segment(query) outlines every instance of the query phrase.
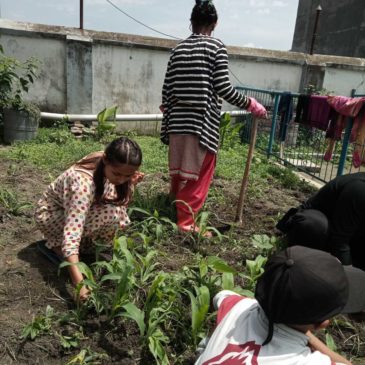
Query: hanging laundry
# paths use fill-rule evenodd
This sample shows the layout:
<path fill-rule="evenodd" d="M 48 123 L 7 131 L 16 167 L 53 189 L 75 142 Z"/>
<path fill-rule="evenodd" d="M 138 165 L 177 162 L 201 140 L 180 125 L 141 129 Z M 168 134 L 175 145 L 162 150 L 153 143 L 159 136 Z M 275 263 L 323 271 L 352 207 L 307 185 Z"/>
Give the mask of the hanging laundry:
<path fill-rule="evenodd" d="M 332 107 L 342 115 L 354 118 L 353 128 L 352 129 L 350 138 L 350 142 L 354 142 L 354 147 L 352 159 L 353 164 L 356 168 L 360 167 L 361 163 L 365 164 L 365 156 L 363 156 L 363 152 L 365 140 L 365 126 L 364 128 L 365 120 L 365 97 L 355 98 L 348 97 L 342 96 L 329 96 L 327 101 Z"/>
<path fill-rule="evenodd" d="M 328 128 L 326 132 L 326 138 L 333 139 L 337 141 L 341 140 L 343 130 L 345 127 L 346 121 L 346 117 L 334 111 L 333 118 L 331 118 Z"/>
<path fill-rule="evenodd" d="M 342 132 L 345 126 L 346 121 L 346 117 L 336 112 L 334 112 L 338 114 L 336 115 L 334 114 L 332 120 L 331 118 L 330 123 L 326 133 L 326 139 L 327 147 L 326 151 L 324 155 L 324 160 L 327 161 L 331 161 L 336 142 L 337 141 L 341 140 Z"/>
<path fill-rule="evenodd" d="M 291 93 L 289 92 L 284 92 L 281 96 L 278 108 L 278 112 L 280 116 L 280 120 L 279 125 L 280 125 L 279 132 L 279 138 L 281 142 L 285 142 L 286 138 L 288 127 L 293 115 L 293 98 Z"/>
<path fill-rule="evenodd" d="M 334 116 L 332 113 L 332 109 L 327 102 L 327 96 L 313 95 L 305 95 L 301 94 L 298 98 L 295 121 L 304 125 L 325 131 L 327 130 L 330 121 Z"/>
<path fill-rule="evenodd" d="M 343 127 L 343 123 L 342 119 L 338 119 L 339 114 L 327 102 L 327 96 L 315 95 L 302 95 L 299 96 L 296 111 L 295 121 L 309 127 L 318 129 L 326 132 L 327 146 L 326 151 L 324 156 L 324 160 L 329 161 L 331 160 L 335 146 L 336 140 L 340 139 Z"/>
<path fill-rule="evenodd" d="M 308 114 L 310 98 L 310 95 L 305 94 L 301 94 L 300 96 L 299 94 L 296 110 L 295 122 L 298 123 L 302 124 L 307 125 L 309 124 L 308 119 Z"/>
<path fill-rule="evenodd" d="M 309 104 L 308 117 L 309 122 L 311 127 L 325 131 L 327 131 L 330 120 L 335 116 L 331 114 L 332 109 L 327 100 L 327 96 L 311 95 Z"/>

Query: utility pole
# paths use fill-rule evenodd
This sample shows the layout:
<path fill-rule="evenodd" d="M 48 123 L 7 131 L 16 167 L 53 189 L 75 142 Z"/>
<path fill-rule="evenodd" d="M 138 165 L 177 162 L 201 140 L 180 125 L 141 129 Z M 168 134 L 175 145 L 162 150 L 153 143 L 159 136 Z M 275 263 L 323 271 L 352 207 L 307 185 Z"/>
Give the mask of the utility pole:
<path fill-rule="evenodd" d="M 82 31 L 83 27 L 83 0 L 80 0 L 80 28 Z"/>
<path fill-rule="evenodd" d="M 313 54 L 314 46 L 317 35 L 317 30 L 319 19 L 320 14 L 322 10 L 322 8 L 319 4 L 316 10 L 316 15 L 315 22 L 313 30 L 312 38 L 311 43 L 310 50 L 309 54 L 311 55 Z"/>

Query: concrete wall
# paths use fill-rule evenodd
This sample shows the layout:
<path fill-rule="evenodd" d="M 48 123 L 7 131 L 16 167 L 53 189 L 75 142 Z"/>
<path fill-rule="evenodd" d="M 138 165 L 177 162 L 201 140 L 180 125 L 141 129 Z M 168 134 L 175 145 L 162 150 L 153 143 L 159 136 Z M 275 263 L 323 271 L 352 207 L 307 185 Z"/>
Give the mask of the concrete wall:
<path fill-rule="evenodd" d="M 322 54 L 355 57 L 365 57 L 365 11 L 364 0 L 344 0 L 340 1 L 334 0 L 299 0 L 297 17 L 292 47 L 292 51 L 301 52 L 309 52 L 311 43 L 316 15 L 316 8 L 321 4 L 322 10 L 320 13 L 314 49 L 314 54 Z"/>
<path fill-rule="evenodd" d="M 249 85 L 257 88 L 273 90 L 288 90 L 297 91 L 300 83 L 302 68 L 300 64 L 296 63 L 285 62 L 284 64 L 274 60 L 272 62 L 265 60 L 244 60 L 241 58 L 231 58 L 229 67 L 235 75 L 239 75 L 239 79 L 247 86 Z M 237 84 L 237 81 L 231 76 L 232 83 Z"/>
<path fill-rule="evenodd" d="M 364 68 L 358 68 L 357 70 L 344 68 L 332 67 L 329 65 L 326 69 L 326 73 L 324 78 L 323 87 L 329 91 L 336 90 L 336 93 L 340 95 L 348 95 L 348 90 L 352 88 L 356 90 L 358 94 L 365 94 L 365 72 Z"/>
<path fill-rule="evenodd" d="M 106 44 L 99 42 L 94 44 L 93 51 L 93 72 L 94 76 L 93 91 L 93 112 L 97 112 L 107 106 L 118 104 L 122 113 L 160 113 L 158 108 L 161 103 L 161 90 L 169 54 L 166 49 L 153 49 L 131 46 L 127 47 L 116 44 Z"/>
<path fill-rule="evenodd" d="M 0 27 L 0 43 L 3 47 L 6 55 L 15 57 L 23 61 L 32 56 L 41 61 L 40 71 L 40 75 L 30 90 L 29 99 L 35 101 L 44 110 L 59 112 L 63 112 L 67 109 L 66 90 L 66 45 L 63 39 L 48 38 L 47 36 L 43 37 L 31 38 L 31 33 L 17 32 L 6 34 Z"/>
<path fill-rule="evenodd" d="M 0 41 L 7 55 L 11 55 L 23 60 L 31 56 L 38 58 L 42 62 L 40 76 L 27 97 L 39 105 L 42 111 L 69 113 L 96 113 L 107 106 L 118 105 L 120 114 L 158 113 L 161 100 L 161 90 L 169 54 L 176 42 L 171 40 L 114 33 L 99 32 L 60 27 L 9 21 L 2 19 L 0 23 Z M 310 55 L 299 53 L 237 47 L 228 47 L 232 84 L 236 86 L 247 86 L 265 89 L 297 92 L 303 90 L 307 83 L 314 83 L 319 87 L 324 87 L 338 94 L 350 95 L 351 89 L 356 88 L 364 77 L 365 63 L 364 59 L 344 57 Z M 226 110 L 232 108 L 225 105 Z"/>

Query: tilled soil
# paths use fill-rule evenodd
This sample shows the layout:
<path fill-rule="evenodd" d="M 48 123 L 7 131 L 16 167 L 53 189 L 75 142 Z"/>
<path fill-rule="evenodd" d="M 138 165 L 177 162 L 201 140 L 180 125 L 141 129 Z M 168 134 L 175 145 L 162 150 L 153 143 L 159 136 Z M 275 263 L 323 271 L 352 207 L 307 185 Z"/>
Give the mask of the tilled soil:
<path fill-rule="evenodd" d="M 57 268 L 41 255 L 36 248 L 36 242 L 42 238 L 40 233 L 36 228 L 32 217 L 34 205 L 49 182 L 50 178 L 37 169 L 18 162 L 3 160 L 0 163 L 0 187 L 17 193 L 20 201 L 32 203 L 33 207 L 28 207 L 18 215 L 14 215 L 0 205 L 0 340 L 0 364 L 65 364 L 71 356 L 50 336 L 41 336 L 32 341 L 24 341 L 20 337 L 24 325 L 30 322 L 35 316 L 45 312 L 45 308 L 50 305 L 59 313 L 75 307 L 70 286 L 65 275 L 59 275 Z M 274 227 L 278 216 L 305 199 L 306 195 L 299 191 L 286 190 L 268 180 L 267 190 L 254 199 L 248 196 L 244 211 L 244 225 L 233 227 L 234 237 L 248 240 L 254 234 L 264 234 L 273 235 L 275 231 Z M 100 317 L 86 324 L 84 330 L 83 349 L 88 346 L 97 352 L 106 352 L 110 357 L 106 364 L 152 364 L 147 355 L 141 354 L 138 341 L 138 329 L 119 327 L 117 331 L 109 329 Z M 213 213 L 211 224 L 215 226 L 234 221 L 239 185 L 220 179 L 215 179 L 211 188 L 221 191 L 222 200 L 208 198 L 207 209 Z M 161 269 L 167 271 L 176 271 L 189 261 L 197 249 L 177 234 L 173 244 L 160 246 L 164 253 L 164 258 Z M 365 356 L 364 342 L 365 334 L 363 326 L 352 321 L 353 329 L 341 327 L 331 332 L 341 350 L 349 355 Z M 215 243 L 207 243 L 198 248 L 200 253 L 211 255 L 218 255 L 235 267 L 240 268 L 247 258 L 254 258 L 255 252 L 248 244 L 245 249 L 232 243 L 228 248 Z M 139 189 L 147 189 L 149 185 L 160 186 L 162 191 L 167 189 L 166 177 L 156 174 L 147 176 Z M 185 363 L 193 363 L 194 359 L 193 355 Z M 74 356 L 79 349 L 72 352 Z"/>

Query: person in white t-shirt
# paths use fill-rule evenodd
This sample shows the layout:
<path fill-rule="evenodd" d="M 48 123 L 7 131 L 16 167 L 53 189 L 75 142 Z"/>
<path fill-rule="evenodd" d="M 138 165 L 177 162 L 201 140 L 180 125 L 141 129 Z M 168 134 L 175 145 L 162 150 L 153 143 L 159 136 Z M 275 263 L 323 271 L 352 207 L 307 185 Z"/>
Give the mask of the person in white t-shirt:
<path fill-rule="evenodd" d="M 200 365 L 309 365 L 335 365 L 352 364 L 348 360 L 331 350 L 311 333 L 328 326 L 330 318 L 340 313 L 353 313 L 365 309 L 365 275 L 362 270 L 351 267 L 343 267 L 337 258 L 325 252 L 301 246 L 292 246 L 273 256 L 267 262 L 264 273 L 259 279 L 256 286 L 255 299 L 243 297 L 231 291 L 222 291 L 215 296 L 213 303 L 218 310 L 217 317 L 217 326 L 203 351 L 195 364 Z"/>

